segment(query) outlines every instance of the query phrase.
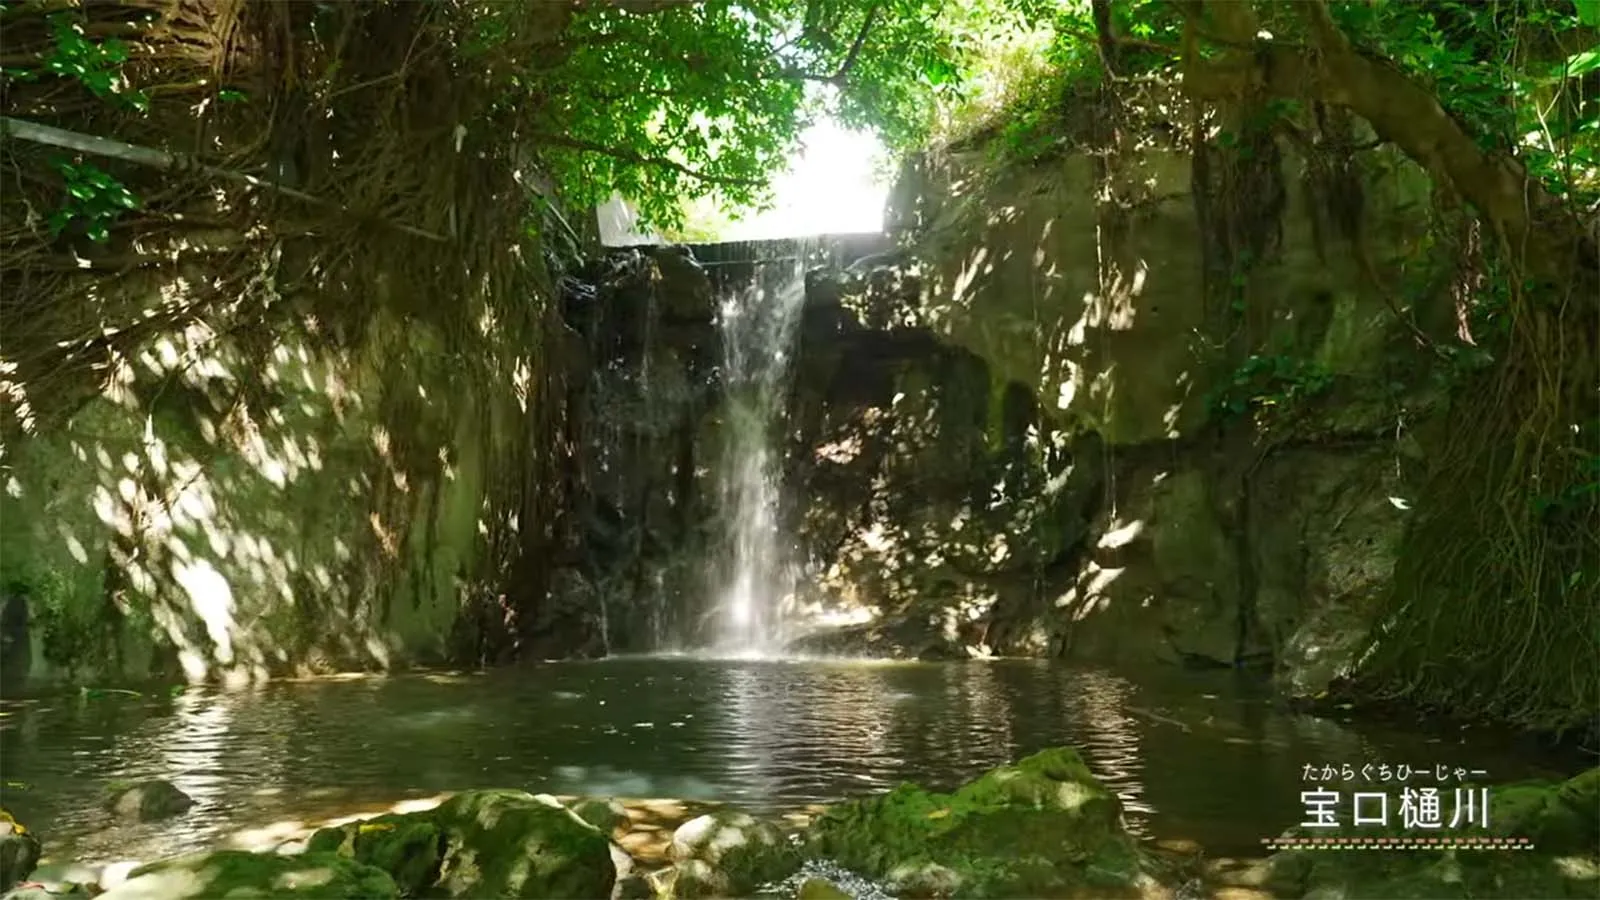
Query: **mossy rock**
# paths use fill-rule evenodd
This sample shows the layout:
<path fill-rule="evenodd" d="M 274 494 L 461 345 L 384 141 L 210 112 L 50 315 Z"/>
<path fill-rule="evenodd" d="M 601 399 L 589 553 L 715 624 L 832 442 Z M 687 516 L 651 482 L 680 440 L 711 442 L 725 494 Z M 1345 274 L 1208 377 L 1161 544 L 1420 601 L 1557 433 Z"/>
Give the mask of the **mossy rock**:
<path fill-rule="evenodd" d="M 613 835 L 620 829 L 629 824 L 630 820 L 626 809 L 618 800 L 605 798 L 586 798 L 575 803 L 570 808 L 579 818 L 595 827 L 608 836 Z"/>
<path fill-rule="evenodd" d="M 681 825 L 674 834 L 669 852 L 676 865 L 674 897 L 745 896 L 763 885 L 782 880 L 798 869 L 802 861 L 798 849 L 776 825 L 737 811 L 722 810 L 697 817 Z"/>
<path fill-rule="evenodd" d="M 386 815 L 317 831 L 307 843 L 307 852 L 335 853 L 384 870 L 393 878 L 404 896 L 420 896 L 438 881 L 445 847 L 443 831 L 435 821 L 425 815 Z"/>
<path fill-rule="evenodd" d="M 796 894 L 797 900 L 852 900 L 852 896 L 825 879 L 812 877 L 805 880 L 799 887 Z"/>
<path fill-rule="evenodd" d="M 1523 782 L 1491 788 L 1491 832 L 1502 836 L 1530 838 L 1537 852 L 1556 854 L 1600 854 L 1600 767 L 1596 767 L 1564 782 Z"/>
<path fill-rule="evenodd" d="M 1058 747 L 992 771 L 946 796 L 907 784 L 885 795 L 835 806 L 818 819 L 809 832 L 806 855 L 825 858 L 884 882 L 902 894 L 977 897 L 1010 896 L 1138 896 L 1147 884 L 1146 861 L 1133 840 L 1122 830 L 1120 801 L 1095 780 L 1075 750 Z"/>
<path fill-rule="evenodd" d="M 383 871 L 334 854 L 314 853 L 286 856 L 230 850 L 195 854 L 140 867 L 127 880 L 100 896 L 106 900 L 146 900 L 157 897 L 170 900 L 241 900 L 248 898 L 316 898 L 320 900 L 389 900 L 400 896 L 396 883 Z"/>
<path fill-rule="evenodd" d="M 494 790 L 459 794 L 430 814 L 444 832 L 447 847 L 436 891 L 450 897 L 491 898 L 603 898 L 611 895 L 616 875 L 608 837 L 547 795 L 533 796 L 520 791 Z"/>
<path fill-rule="evenodd" d="M 460 794 L 435 809 L 414 813 L 385 815 L 320 830 L 309 839 L 306 852 L 334 854 L 383 869 L 396 881 L 404 896 L 439 896 L 481 898 L 542 898 L 609 897 L 617 874 L 608 838 L 551 797 L 510 790 L 488 790 Z"/>

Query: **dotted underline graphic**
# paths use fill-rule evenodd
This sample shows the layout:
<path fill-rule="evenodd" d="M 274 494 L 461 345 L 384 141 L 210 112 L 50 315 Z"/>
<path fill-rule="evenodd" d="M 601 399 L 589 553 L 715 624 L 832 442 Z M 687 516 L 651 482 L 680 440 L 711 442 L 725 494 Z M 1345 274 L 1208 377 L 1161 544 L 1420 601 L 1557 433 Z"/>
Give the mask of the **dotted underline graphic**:
<path fill-rule="evenodd" d="M 1291 837 L 1263 838 L 1262 843 L 1267 849 L 1331 850 L 1354 849 L 1407 850 L 1533 850 L 1533 844 L 1529 837 L 1399 837 L 1389 836 L 1365 837 L 1348 837 L 1328 836 L 1324 837 Z"/>

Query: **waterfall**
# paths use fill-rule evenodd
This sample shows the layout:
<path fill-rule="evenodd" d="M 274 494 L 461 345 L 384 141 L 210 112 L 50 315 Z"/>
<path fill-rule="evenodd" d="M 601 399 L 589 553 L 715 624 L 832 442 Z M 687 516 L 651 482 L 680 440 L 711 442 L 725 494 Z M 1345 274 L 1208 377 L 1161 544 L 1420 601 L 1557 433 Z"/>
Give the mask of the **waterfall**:
<path fill-rule="evenodd" d="M 802 244 L 792 259 L 768 260 L 748 288 L 729 293 L 720 310 L 725 413 L 719 483 L 723 527 L 721 561 L 726 567 L 717 612 L 716 643 L 721 650 L 760 654 L 778 650 L 784 639 L 782 604 L 794 585 L 793 569 L 780 534 L 781 456 L 777 443 L 788 387 L 787 375 L 793 354 L 804 296 L 805 248 Z"/>

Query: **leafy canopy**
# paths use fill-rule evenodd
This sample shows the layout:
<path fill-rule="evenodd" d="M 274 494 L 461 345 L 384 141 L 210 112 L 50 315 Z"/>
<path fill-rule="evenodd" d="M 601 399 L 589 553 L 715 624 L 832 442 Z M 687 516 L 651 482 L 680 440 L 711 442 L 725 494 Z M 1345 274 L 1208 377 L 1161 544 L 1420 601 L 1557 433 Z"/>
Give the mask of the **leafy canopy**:
<path fill-rule="evenodd" d="M 636 0 L 578 6 L 563 24 L 558 39 L 533 53 L 510 38 L 536 1 L 483 4 L 479 40 L 484 50 L 526 53 L 505 69 L 503 102 L 537 104 L 535 145 L 544 168 L 568 202 L 581 205 L 603 202 L 614 190 L 629 198 L 652 226 L 680 225 L 684 200 L 715 193 L 730 205 L 755 206 L 768 200 L 767 178 L 784 167 L 800 135 L 828 101 L 833 115 L 846 127 L 874 129 L 893 145 L 911 145 L 925 135 L 934 96 L 958 72 L 959 54 L 941 22 L 955 0 L 705 0 Z"/>

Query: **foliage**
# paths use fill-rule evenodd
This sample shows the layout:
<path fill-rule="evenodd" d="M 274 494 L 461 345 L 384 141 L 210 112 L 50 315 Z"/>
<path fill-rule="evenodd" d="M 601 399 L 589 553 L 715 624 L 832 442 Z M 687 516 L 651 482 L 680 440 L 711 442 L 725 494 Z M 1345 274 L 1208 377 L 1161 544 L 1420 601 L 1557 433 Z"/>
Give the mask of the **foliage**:
<path fill-rule="evenodd" d="M 132 88 L 122 68 L 129 58 L 128 45 L 120 39 L 90 40 L 80 19 L 69 12 L 58 12 L 47 17 L 54 44 L 40 59 L 38 65 L 4 70 L 4 77 L 22 82 L 35 82 L 47 73 L 75 80 L 96 97 L 141 112 L 149 108 L 149 99 L 145 92 Z M 121 182 L 92 163 L 54 158 L 49 162 L 65 180 L 65 195 L 61 205 L 47 218 L 50 234 L 57 237 L 76 221 L 85 235 L 99 244 L 109 239 L 109 226 L 123 211 L 137 208 L 137 199 Z"/>
<path fill-rule="evenodd" d="M 58 235 L 76 221 L 91 240 L 103 243 L 109 238 L 108 226 L 124 211 L 138 208 L 138 202 L 128 188 L 104 171 L 91 163 L 71 163 L 61 158 L 51 162 L 65 180 L 67 197 L 60 208 L 50 216 L 49 225 L 52 235 Z"/>
<path fill-rule="evenodd" d="M 1212 398 L 1214 410 L 1237 413 L 1310 395 L 1328 385 L 1326 374 L 1261 352 L 1268 311 L 1254 308 L 1251 274 L 1272 260 L 1284 192 L 1281 147 L 1293 147 L 1309 169 L 1326 173 L 1317 196 L 1377 291 L 1386 291 L 1365 249 L 1359 156 L 1389 142 L 1433 176 L 1441 219 L 1471 222 L 1482 240 L 1462 241 L 1455 299 L 1459 334 L 1424 335 L 1396 303 L 1459 409 L 1438 450 L 1430 451 L 1422 490 L 1391 596 L 1359 676 L 1367 691 L 1443 708 L 1556 728 L 1582 721 L 1600 702 L 1600 686 L 1573 667 L 1600 654 L 1600 584 L 1591 561 L 1600 558 L 1600 494 L 1592 460 L 1600 453 L 1600 429 L 1588 424 L 1600 375 L 1593 222 L 1600 205 L 1600 8 L 1590 1 L 1324 0 L 1279 4 L 1204 0 L 1185 4 L 1121 3 L 1053 10 L 1017 0 L 1006 4 L 1051 31 L 1049 74 L 1012 67 L 1016 90 L 1010 111 L 988 117 L 1002 157 L 1026 160 L 1069 133 L 1069 112 L 1083 95 L 1069 87 L 1086 79 L 1106 80 L 1100 43 L 1116 61 L 1110 93 L 1126 112 L 1141 81 L 1164 79 L 1179 65 L 1191 110 L 1162 116 L 1192 144 L 1202 228 L 1216 251 L 1206 321 L 1212 340 L 1226 335 L 1224 387 Z"/>
<path fill-rule="evenodd" d="M 1322 393 L 1332 382 L 1332 375 L 1314 361 L 1279 355 L 1251 355 L 1207 400 L 1207 409 L 1224 417 L 1241 415 L 1247 412 L 1286 407 Z"/>
<path fill-rule="evenodd" d="M 780 0 L 587 4 L 573 11 L 559 37 L 535 59 L 516 38 L 531 3 L 482 3 L 479 9 L 474 51 L 498 57 L 497 105 L 535 104 L 538 111 L 531 140 L 563 199 L 577 205 L 595 205 L 618 191 L 638 207 L 643 223 L 667 229 L 683 223 L 683 199 L 719 194 L 729 206 L 756 206 L 767 200 L 767 177 L 781 170 L 798 138 L 831 92 L 832 112 L 845 127 L 870 127 L 896 146 L 910 146 L 925 133 L 929 100 L 954 75 L 954 48 L 935 22 L 951 0 Z"/>
<path fill-rule="evenodd" d="M 27 82 L 37 81 L 44 72 L 75 79 L 96 96 L 142 111 L 148 108 L 149 98 L 144 91 L 133 89 L 123 71 L 123 66 L 129 59 L 129 47 L 123 40 L 113 38 L 102 41 L 90 41 L 79 18 L 68 12 L 59 12 L 47 17 L 54 42 L 51 50 L 40 58 L 38 65 L 3 70 L 6 78 Z M 0 5 L 0 16 L 10 10 Z"/>

